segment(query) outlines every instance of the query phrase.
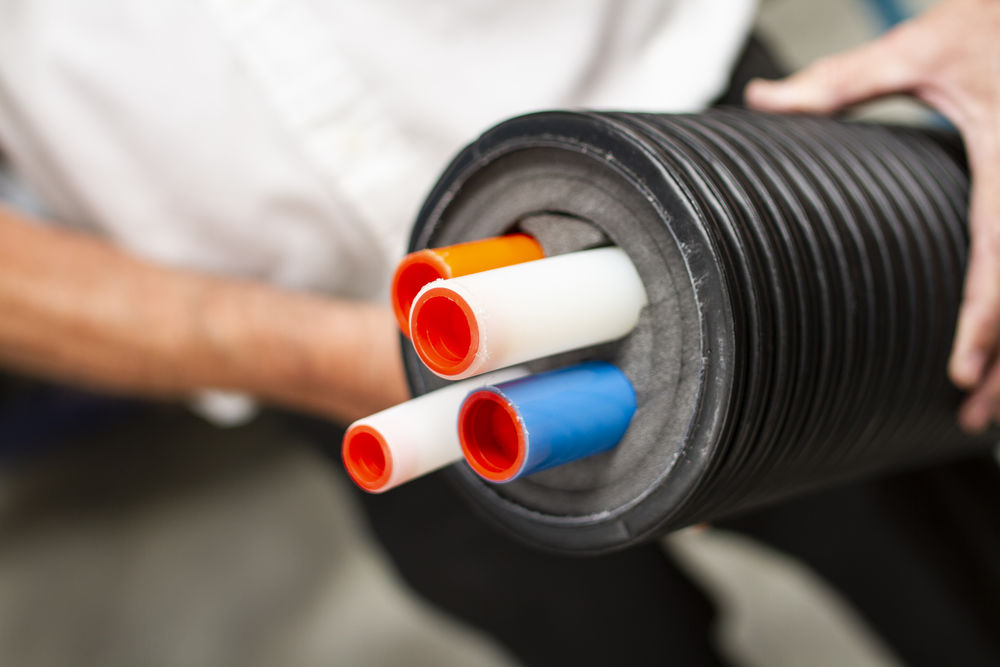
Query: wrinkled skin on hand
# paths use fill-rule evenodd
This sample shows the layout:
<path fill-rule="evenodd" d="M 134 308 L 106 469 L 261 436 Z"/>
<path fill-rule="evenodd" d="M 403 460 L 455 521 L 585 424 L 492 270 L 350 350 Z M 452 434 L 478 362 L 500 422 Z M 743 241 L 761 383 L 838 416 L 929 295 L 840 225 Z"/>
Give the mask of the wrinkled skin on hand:
<path fill-rule="evenodd" d="M 757 109 L 776 112 L 832 113 L 856 103 L 895 93 L 910 94 L 940 111 L 959 129 L 966 145 L 972 178 L 969 217 L 971 244 L 961 309 L 949 364 L 950 379 L 968 393 L 958 416 L 963 429 L 981 432 L 991 421 L 1000 422 L 1000 0 L 945 0 L 926 13 L 895 28 L 880 39 L 853 50 L 825 58 L 789 78 L 774 82 L 755 80 L 746 89 L 746 103 Z"/>

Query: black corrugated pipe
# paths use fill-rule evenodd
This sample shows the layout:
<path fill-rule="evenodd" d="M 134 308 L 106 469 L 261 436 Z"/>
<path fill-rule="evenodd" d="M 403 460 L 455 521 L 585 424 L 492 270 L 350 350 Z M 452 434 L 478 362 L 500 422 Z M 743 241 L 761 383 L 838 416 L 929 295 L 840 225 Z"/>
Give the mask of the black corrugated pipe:
<path fill-rule="evenodd" d="M 539 371 L 583 358 L 609 359 L 623 369 L 636 387 L 640 407 L 625 438 L 616 450 L 503 485 L 490 485 L 459 465 L 452 474 L 474 503 L 521 538 L 548 549 L 596 553 L 619 548 L 681 526 L 719 518 L 813 488 L 901 466 L 910 466 L 989 446 L 997 436 L 967 437 L 956 428 L 957 394 L 945 372 L 960 296 L 967 244 L 966 216 L 969 181 L 958 139 L 947 134 L 810 117 L 778 117 L 738 110 L 716 110 L 697 115 L 549 112 L 512 119 L 487 132 L 455 159 L 426 201 L 411 237 L 411 251 L 519 230 L 536 235 L 549 255 L 612 243 L 627 251 L 643 279 L 650 300 L 637 329 L 621 342 L 535 362 Z M 408 345 L 404 345 L 409 380 L 414 393 L 424 393 L 441 382 L 425 370 Z"/>

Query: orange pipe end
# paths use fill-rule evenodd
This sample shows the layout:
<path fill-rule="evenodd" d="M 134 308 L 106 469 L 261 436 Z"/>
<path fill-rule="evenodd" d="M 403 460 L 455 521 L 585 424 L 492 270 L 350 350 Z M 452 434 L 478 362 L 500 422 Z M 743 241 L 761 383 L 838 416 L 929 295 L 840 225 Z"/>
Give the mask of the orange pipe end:
<path fill-rule="evenodd" d="M 412 320 L 415 327 L 411 333 L 415 350 L 426 366 L 435 372 L 446 377 L 459 375 L 468 369 L 475 359 L 480 339 L 479 329 L 473 310 L 462 297 L 445 288 L 431 288 L 414 303 Z"/>
<path fill-rule="evenodd" d="M 387 444 L 378 431 L 365 424 L 351 426 L 345 434 L 342 445 L 342 457 L 346 470 L 357 485 L 371 492 L 382 491 L 389 480 L 392 472 L 392 456 Z"/>
<path fill-rule="evenodd" d="M 452 278 L 543 258 L 545 254 L 540 244 L 532 237 L 521 233 L 499 236 L 435 249 L 423 250 L 409 254 L 399 264 L 394 275 L 391 290 L 393 308 L 400 330 L 409 337 L 409 318 L 414 299 L 423 287 L 434 280 Z"/>
<path fill-rule="evenodd" d="M 493 391 L 481 390 L 470 395 L 463 404 L 458 419 L 461 446 L 466 460 L 475 471 L 487 480 L 495 482 L 505 482 L 514 478 L 523 466 L 526 453 L 525 439 L 519 416 L 509 402 Z"/>
<path fill-rule="evenodd" d="M 413 302 L 419 292 L 425 285 L 438 279 L 446 279 L 453 277 L 450 266 L 433 250 L 425 250 L 408 254 L 399 264 L 394 275 L 391 290 L 393 308 L 400 330 L 409 338 L 409 317 Z"/>

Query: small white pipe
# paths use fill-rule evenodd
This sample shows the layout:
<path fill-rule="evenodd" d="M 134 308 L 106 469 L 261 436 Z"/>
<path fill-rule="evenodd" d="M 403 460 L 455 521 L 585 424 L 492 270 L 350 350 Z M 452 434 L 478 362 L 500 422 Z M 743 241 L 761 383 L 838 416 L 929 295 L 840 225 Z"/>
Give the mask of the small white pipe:
<path fill-rule="evenodd" d="M 346 431 L 342 447 L 342 455 L 347 471 L 357 484 L 368 491 L 379 493 L 431 472 L 463 458 L 457 427 L 457 416 L 462 403 L 469 393 L 488 384 L 502 382 L 525 376 L 529 373 L 525 368 L 510 368 L 499 372 L 452 384 L 356 421 Z"/>
<path fill-rule="evenodd" d="M 635 326 L 647 298 L 641 279 L 627 255 L 619 248 L 600 248 L 524 263 L 428 284 L 419 293 L 410 314 L 411 338 L 417 353 L 430 370 L 442 377 L 460 379 L 534 359 L 610 341 L 628 334 Z"/>

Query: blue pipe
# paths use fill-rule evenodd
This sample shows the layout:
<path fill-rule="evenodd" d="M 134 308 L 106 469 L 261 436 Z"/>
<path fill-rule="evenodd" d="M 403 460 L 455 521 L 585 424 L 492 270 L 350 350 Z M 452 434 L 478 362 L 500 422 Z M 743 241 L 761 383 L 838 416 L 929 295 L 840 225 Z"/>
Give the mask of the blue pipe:
<path fill-rule="evenodd" d="M 469 394 L 459 413 L 459 432 L 464 454 L 474 470 L 489 481 L 504 482 L 606 451 L 616 446 L 625 433 L 637 407 L 635 392 L 628 378 L 617 367 L 605 362 L 586 362 L 575 366 L 485 387 Z"/>

